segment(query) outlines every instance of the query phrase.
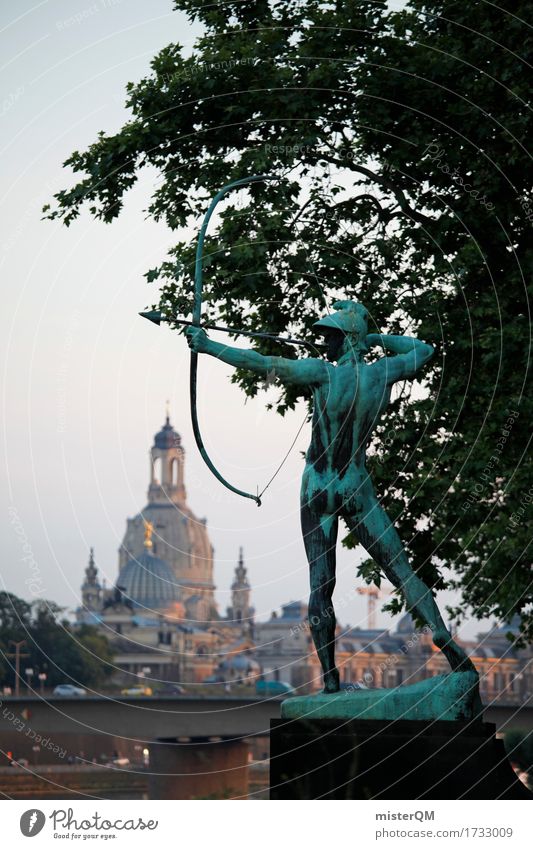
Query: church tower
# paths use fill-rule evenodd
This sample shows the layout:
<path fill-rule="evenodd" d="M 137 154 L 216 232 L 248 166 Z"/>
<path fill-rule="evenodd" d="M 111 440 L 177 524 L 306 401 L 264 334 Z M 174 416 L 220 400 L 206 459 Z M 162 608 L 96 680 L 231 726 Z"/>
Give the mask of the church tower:
<path fill-rule="evenodd" d="M 94 558 L 94 550 L 91 546 L 90 550 L 89 561 L 85 571 L 85 578 L 81 588 L 81 608 L 78 610 L 82 619 L 86 614 L 99 613 L 102 608 L 103 599 L 102 588 L 98 579 L 98 571 L 95 565 Z"/>
<path fill-rule="evenodd" d="M 154 437 L 154 444 L 150 451 L 150 482 L 148 492 L 148 502 L 153 504 L 172 503 L 180 506 L 185 503 L 184 470 L 184 450 L 181 444 L 181 437 L 174 429 L 170 423 L 169 415 L 167 410 L 166 421 L 162 428 Z"/>
<path fill-rule="evenodd" d="M 240 625 L 245 630 L 251 631 L 253 627 L 253 623 L 254 609 L 251 605 L 251 587 L 247 575 L 247 570 L 244 564 L 243 551 L 242 546 L 239 551 L 239 557 L 238 564 L 235 570 L 235 576 L 231 588 L 232 605 L 227 610 L 228 619 L 235 625 Z"/>

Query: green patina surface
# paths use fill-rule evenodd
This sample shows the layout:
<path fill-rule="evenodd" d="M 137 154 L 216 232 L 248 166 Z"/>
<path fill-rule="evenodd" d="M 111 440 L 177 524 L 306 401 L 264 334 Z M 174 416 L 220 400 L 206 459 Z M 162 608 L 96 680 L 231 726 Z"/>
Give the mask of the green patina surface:
<path fill-rule="evenodd" d="M 476 672 L 469 671 L 444 674 L 410 685 L 387 689 L 343 691 L 328 694 L 322 693 L 315 695 L 289 698 L 281 704 L 281 719 L 310 719 L 425 720 L 471 720 L 481 715 L 482 707 L 478 690 L 478 676 Z"/>
<path fill-rule="evenodd" d="M 199 326 L 187 330 L 189 344 L 195 354 L 206 353 L 240 369 L 249 369 L 263 376 L 272 375 L 281 382 L 308 389 L 313 396 L 313 420 L 300 493 L 302 534 L 310 571 L 309 626 L 322 668 L 325 694 L 339 693 L 339 674 L 335 664 L 336 622 L 332 604 L 336 567 L 336 544 L 340 518 L 378 565 L 381 571 L 403 594 L 408 609 L 431 628 L 434 643 L 443 651 L 453 672 L 470 673 L 470 678 L 444 676 L 416 687 L 413 691 L 403 688 L 387 692 L 342 694 L 338 696 L 339 709 L 348 710 L 348 698 L 356 711 L 358 704 L 371 716 L 376 717 L 375 711 L 387 709 L 387 716 L 401 715 L 410 692 L 425 694 L 427 710 L 434 717 L 445 711 L 463 710 L 450 706 L 448 688 L 454 694 L 462 681 L 469 681 L 477 689 L 477 676 L 472 662 L 447 629 L 431 591 L 413 570 L 401 541 L 376 494 L 366 466 L 367 446 L 389 403 L 392 389 L 397 382 L 414 379 L 433 354 L 432 346 L 413 337 L 368 333 L 368 312 L 362 304 L 350 301 L 333 303 L 333 311 L 315 323 L 316 333 L 325 336 L 326 358 L 312 357 L 297 359 L 269 356 L 211 341 Z M 371 363 L 366 360 L 368 349 L 377 346 L 389 354 Z M 325 700 L 323 709 L 332 710 L 337 701 Z M 419 716 L 414 707 L 410 707 L 411 714 Z M 315 709 L 322 704 L 314 698 Z"/>

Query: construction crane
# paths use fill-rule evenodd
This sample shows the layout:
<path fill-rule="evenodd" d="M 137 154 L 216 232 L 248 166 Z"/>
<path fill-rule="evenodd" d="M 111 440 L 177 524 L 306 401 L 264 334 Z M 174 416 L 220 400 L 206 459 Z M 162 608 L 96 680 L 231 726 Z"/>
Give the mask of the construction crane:
<path fill-rule="evenodd" d="M 357 593 L 360 595 L 366 595 L 368 599 L 367 614 L 367 628 L 374 631 L 377 627 L 377 603 L 378 599 L 386 595 L 390 595 L 394 590 L 393 585 L 383 585 L 379 588 L 373 585 L 362 586 L 357 588 Z"/>

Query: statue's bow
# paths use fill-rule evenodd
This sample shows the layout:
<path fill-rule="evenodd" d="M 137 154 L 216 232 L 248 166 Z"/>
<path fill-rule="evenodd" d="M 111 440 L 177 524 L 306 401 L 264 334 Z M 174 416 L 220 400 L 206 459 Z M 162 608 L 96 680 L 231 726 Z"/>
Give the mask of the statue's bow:
<path fill-rule="evenodd" d="M 237 180 L 223 187 L 214 197 L 205 215 L 199 234 L 196 254 L 195 267 L 194 299 L 192 321 L 193 326 L 201 326 L 203 267 L 203 248 L 206 231 L 212 214 L 218 202 L 232 189 L 252 183 L 274 178 L 263 175 L 258 175 Z M 197 406 L 197 382 L 198 354 L 191 350 L 190 379 L 190 396 L 192 425 L 196 443 L 202 457 L 209 468 L 219 481 L 231 491 L 246 498 L 253 499 L 259 507 L 261 503 L 260 496 L 245 492 L 229 483 L 218 470 L 211 460 L 205 448 L 199 426 Z"/>
<path fill-rule="evenodd" d="M 193 311 L 192 322 L 175 316 L 165 316 L 158 310 L 140 312 L 141 316 L 158 325 L 163 321 L 186 326 L 202 327 L 201 320 L 203 263 L 203 249 L 205 234 L 212 214 L 218 202 L 232 189 L 254 182 L 277 178 L 264 175 L 258 175 L 237 180 L 223 187 L 214 197 L 205 215 L 199 234 L 196 254 Z M 286 457 L 260 494 L 255 495 L 236 488 L 225 479 L 213 464 L 204 446 L 199 426 L 197 408 L 197 380 L 198 354 L 191 350 L 190 385 L 191 416 L 195 440 L 201 455 L 209 468 L 221 483 L 234 493 L 253 500 L 260 506 L 261 496 L 270 485 L 285 461 Z M 319 345 L 298 338 L 277 336 L 263 330 L 251 331 L 211 324 L 202 325 L 207 329 L 212 329 L 251 337 L 268 338 L 276 342 L 293 344 L 305 347 L 315 356 L 319 351 Z"/>

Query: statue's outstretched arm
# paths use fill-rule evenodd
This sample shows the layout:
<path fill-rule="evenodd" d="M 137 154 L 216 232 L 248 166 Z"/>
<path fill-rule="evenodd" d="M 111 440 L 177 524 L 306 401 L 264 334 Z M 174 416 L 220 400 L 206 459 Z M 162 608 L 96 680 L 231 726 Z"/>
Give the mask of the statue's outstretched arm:
<path fill-rule="evenodd" d="M 386 357 L 378 361 L 375 365 L 384 370 L 385 378 L 388 383 L 393 383 L 400 380 L 412 379 L 421 368 L 430 360 L 434 353 L 434 347 L 413 337 L 379 334 L 369 334 L 366 340 L 369 347 L 373 345 L 379 345 L 384 349 L 397 355 L 393 357 Z"/>
<path fill-rule="evenodd" d="M 247 369 L 264 376 L 269 375 L 283 383 L 307 385 L 314 384 L 327 380 L 327 365 L 323 360 L 311 358 L 296 360 L 280 357 L 262 355 L 256 351 L 234 347 L 219 343 L 209 339 L 203 329 L 195 327 L 189 327 L 186 332 L 189 345 L 194 351 L 211 355 L 237 368 Z"/>

